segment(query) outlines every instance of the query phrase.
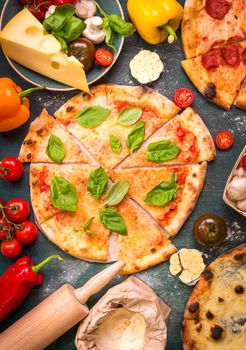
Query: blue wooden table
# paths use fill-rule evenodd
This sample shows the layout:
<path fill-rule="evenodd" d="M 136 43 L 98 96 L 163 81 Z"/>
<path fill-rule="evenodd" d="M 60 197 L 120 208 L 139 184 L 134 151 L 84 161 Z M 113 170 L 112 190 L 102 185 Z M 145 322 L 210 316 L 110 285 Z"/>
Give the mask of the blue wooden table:
<path fill-rule="evenodd" d="M 184 56 L 181 46 L 180 37 L 177 44 L 171 45 L 164 44 L 156 46 L 147 45 L 136 33 L 131 37 L 126 39 L 121 56 L 110 72 L 99 82 L 104 83 L 110 82 L 120 84 L 132 85 L 136 84 L 129 72 L 129 63 L 132 57 L 141 49 L 155 50 L 160 56 L 165 65 L 165 69 L 159 80 L 150 86 L 171 99 L 176 88 L 185 86 L 191 88 L 195 94 L 195 101 L 193 107 L 199 112 L 214 137 L 218 130 L 227 129 L 231 130 L 235 137 L 235 143 L 231 150 L 224 152 L 218 151 L 216 160 L 209 164 L 205 185 L 195 210 L 185 224 L 178 235 L 172 240 L 179 249 L 184 247 L 197 248 L 204 251 L 206 262 L 209 262 L 224 252 L 246 241 L 246 234 L 245 219 L 226 205 L 222 199 L 223 190 L 228 176 L 238 156 L 246 142 L 246 132 L 245 111 L 233 107 L 230 112 L 226 112 L 204 99 L 193 86 L 181 68 L 180 61 Z M 95 274 L 105 268 L 105 265 L 81 261 L 62 252 L 40 233 L 36 242 L 24 248 L 23 255 L 28 255 L 38 261 L 51 254 L 58 253 L 64 258 L 64 263 L 53 262 L 44 271 L 44 281 L 42 286 L 33 289 L 30 295 L 19 308 L 0 325 L 1 332 L 58 288 L 65 283 L 70 283 L 77 287 L 79 287 Z M 178 278 L 172 277 L 168 271 L 168 263 L 159 265 L 136 275 L 155 290 L 158 295 L 169 304 L 172 310 L 168 328 L 168 350 L 182 350 L 180 332 L 183 312 L 192 288 L 181 283 Z M 0 159 L 8 155 L 13 155 L 17 156 L 23 139 L 28 129 L 31 120 L 35 118 L 44 106 L 52 115 L 69 97 L 74 96 L 74 92 L 61 93 L 51 92 L 41 92 L 30 97 L 31 105 L 31 118 L 25 125 L 14 131 L 0 134 Z M 192 234 L 192 228 L 195 220 L 201 215 L 208 212 L 216 213 L 224 217 L 228 226 L 228 234 L 226 240 L 220 247 L 209 249 L 203 248 L 196 243 Z M 29 194 L 28 178 L 29 168 L 26 164 L 24 177 L 16 184 L 0 181 L 0 196 L 7 200 L 14 197 L 23 197 L 30 201 Z M 75 349 L 73 342 L 77 327 L 76 326 L 51 345 L 47 349 Z M 15 74 L 0 52 L 0 75 L 12 77 L 23 89 L 30 86 Z M 91 307 L 109 287 L 119 283 L 124 279 L 117 277 L 105 290 L 90 299 L 88 305 Z M 9 267 L 13 261 L 0 255 L 0 274 Z M 126 1 L 122 0 L 123 9 L 127 17 Z"/>

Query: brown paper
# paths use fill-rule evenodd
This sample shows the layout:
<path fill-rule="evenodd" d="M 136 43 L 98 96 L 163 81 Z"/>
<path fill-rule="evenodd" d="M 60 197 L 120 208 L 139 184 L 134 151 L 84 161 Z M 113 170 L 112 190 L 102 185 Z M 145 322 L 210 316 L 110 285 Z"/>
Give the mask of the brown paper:
<path fill-rule="evenodd" d="M 127 280 L 116 286 L 111 288 L 107 292 L 90 311 L 89 315 L 81 323 L 76 334 L 75 343 L 78 350 L 89 350 L 96 349 L 96 345 L 97 329 L 104 320 L 115 310 L 120 307 L 123 307 L 130 311 L 141 313 L 145 320 L 146 326 L 145 340 L 144 341 L 143 350 L 161 350 L 165 349 L 167 336 L 167 322 L 171 309 L 156 295 L 154 291 L 143 282 L 134 276 L 130 276 Z"/>

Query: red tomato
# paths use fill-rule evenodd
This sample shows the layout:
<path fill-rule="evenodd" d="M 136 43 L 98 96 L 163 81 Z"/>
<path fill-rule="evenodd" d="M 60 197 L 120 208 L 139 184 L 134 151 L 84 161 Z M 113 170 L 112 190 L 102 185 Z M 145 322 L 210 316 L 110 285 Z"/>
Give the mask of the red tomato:
<path fill-rule="evenodd" d="M 246 170 L 246 154 L 245 154 L 242 159 L 242 165 L 245 170 Z"/>
<path fill-rule="evenodd" d="M 21 223 L 26 220 L 30 213 L 30 208 L 28 202 L 23 199 L 19 198 L 15 198 L 17 199 L 12 199 L 8 201 L 5 205 L 5 211 L 7 218 L 11 221 L 15 223 Z"/>
<path fill-rule="evenodd" d="M 23 166 L 21 162 L 16 158 L 12 156 L 8 156 L 8 157 L 3 158 L 1 163 L 0 164 L 0 178 L 3 178 L 8 181 L 13 182 L 14 182 L 20 179 L 20 178 L 23 174 Z"/>
<path fill-rule="evenodd" d="M 234 141 L 234 137 L 230 131 L 224 130 L 226 131 L 219 131 L 216 135 L 215 141 L 216 145 L 219 149 L 224 150 L 228 149 L 233 145 Z"/>
<path fill-rule="evenodd" d="M 21 224 L 21 228 L 15 231 L 15 235 L 18 240 L 23 243 L 29 243 L 33 242 L 36 238 L 38 234 L 38 229 L 34 222 L 29 221 L 25 221 Z"/>
<path fill-rule="evenodd" d="M 100 48 L 96 50 L 95 55 L 95 59 L 98 64 L 102 66 L 110 66 L 112 63 L 114 59 L 114 57 L 112 53 L 110 51 L 103 48 Z"/>
<path fill-rule="evenodd" d="M 9 241 L 7 240 L 2 242 L 1 247 L 1 251 L 3 255 L 10 258 L 14 258 L 18 256 L 21 252 L 23 247 L 21 243 L 15 238 L 13 238 Z"/>
<path fill-rule="evenodd" d="M 46 10 L 52 5 L 54 5 L 54 1 L 52 0 L 36 0 L 36 4 L 37 6 L 42 8 L 42 9 Z"/>
<path fill-rule="evenodd" d="M 60 6 L 66 4 L 70 4 L 74 5 L 77 1 L 78 0 L 54 0 L 54 4 L 57 6 Z"/>
<path fill-rule="evenodd" d="M 46 12 L 44 8 L 41 6 L 39 6 L 33 3 L 29 3 L 27 7 L 30 12 L 41 22 L 44 20 L 45 16 L 45 12 Z"/>
<path fill-rule="evenodd" d="M 192 104 L 194 100 L 194 95 L 192 91 L 188 88 L 180 88 L 176 90 L 174 94 L 174 101 L 175 103 L 178 107 L 183 109 L 191 105 L 193 105 Z"/>
<path fill-rule="evenodd" d="M 6 221 L 4 217 L 1 216 L 0 219 L 0 240 L 5 240 L 7 237 L 11 232 L 11 225 Z"/>

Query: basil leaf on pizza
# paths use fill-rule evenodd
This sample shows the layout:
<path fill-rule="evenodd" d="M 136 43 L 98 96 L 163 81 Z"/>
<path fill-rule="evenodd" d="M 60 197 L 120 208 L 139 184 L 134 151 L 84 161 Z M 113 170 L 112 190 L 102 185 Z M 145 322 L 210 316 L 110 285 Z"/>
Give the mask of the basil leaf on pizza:
<path fill-rule="evenodd" d="M 100 199 L 104 192 L 108 183 L 108 176 L 102 167 L 100 167 L 96 169 L 91 173 L 87 182 L 87 189 L 88 191 L 94 198 L 99 199 Z"/>
<path fill-rule="evenodd" d="M 132 152 L 140 147 L 144 140 L 145 134 L 145 125 L 143 121 L 140 121 L 131 131 L 128 135 L 126 141 L 128 149 Z"/>
<path fill-rule="evenodd" d="M 100 211 L 100 218 L 101 222 L 105 227 L 111 231 L 115 232 L 122 235 L 127 235 L 127 228 L 125 222 L 123 218 L 117 210 L 113 208 L 106 208 Z"/>
<path fill-rule="evenodd" d="M 161 163 L 176 158 L 180 152 L 180 150 L 176 145 L 176 144 L 171 141 L 167 140 L 161 140 L 163 141 L 158 141 L 150 143 L 147 148 L 147 159 L 150 161 L 157 163 Z"/>
<path fill-rule="evenodd" d="M 123 126 L 129 126 L 134 124 L 141 118 L 142 114 L 142 108 L 133 106 L 128 106 L 120 111 L 118 118 L 118 123 Z"/>
<path fill-rule="evenodd" d="M 122 145 L 120 140 L 116 137 L 112 135 L 111 135 L 109 139 L 110 144 L 111 148 L 116 154 L 120 154 L 122 150 Z"/>
<path fill-rule="evenodd" d="M 177 188 L 178 190 L 177 180 L 177 176 L 175 172 L 174 172 L 171 177 L 171 181 L 169 182 L 167 181 L 163 181 L 158 185 L 148 192 L 144 199 L 144 202 L 151 204 L 155 206 L 164 206 L 166 205 L 175 198 L 176 198 Z"/>
<path fill-rule="evenodd" d="M 49 158 L 53 161 L 59 164 L 61 164 L 66 154 L 65 148 L 60 138 L 52 134 L 49 138 L 48 143 L 46 150 L 46 153 Z"/>
<path fill-rule="evenodd" d="M 86 128 L 93 128 L 98 126 L 102 124 L 108 117 L 111 113 L 112 112 L 108 109 L 98 106 L 91 106 L 85 108 L 80 112 L 78 114 L 76 118 L 77 122 L 82 126 Z"/>
<path fill-rule="evenodd" d="M 71 183 L 63 178 L 61 178 L 57 176 L 53 176 L 51 180 L 51 185 L 50 190 L 51 200 L 54 207 L 64 210 L 71 211 L 76 211 L 78 207 L 78 193 L 76 187 Z"/>
<path fill-rule="evenodd" d="M 89 228 L 92 222 L 95 218 L 96 217 L 92 217 L 88 219 L 83 227 L 83 229 L 87 235 L 88 235 L 92 238 L 96 238 L 97 237 L 96 233 L 92 232 Z"/>
<path fill-rule="evenodd" d="M 105 200 L 105 204 L 112 205 L 116 205 L 120 203 L 123 200 L 127 193 L 130 185 L 128 181 L 126 180 L 120 180 L 120 181 L 112 185 L 106 194 Z"/>

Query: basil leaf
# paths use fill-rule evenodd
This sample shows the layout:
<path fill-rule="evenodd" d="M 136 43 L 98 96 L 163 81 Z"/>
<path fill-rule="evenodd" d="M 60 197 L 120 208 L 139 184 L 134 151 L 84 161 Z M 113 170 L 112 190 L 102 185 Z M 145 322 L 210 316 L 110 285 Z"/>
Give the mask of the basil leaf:
<path fill-rule="evenodd" d="M 78 18 L 74 16 L 69 20 L 67 20 L 64 27 L 60 31 L 56 31 L 56 34 L 63 38 L 66 42 L 67 43 L 68 43 L 78 38 L 85 29 L 86 28 L 86 24 L 81 20 Z"/>
<path fill-rule="evenodd" d="M 128 149 L 132 152 L 140 147 L 144 140 L 145 134 L 145 126 L 143 121 L 140 121 L 131 131 L 127 137 L 127 139 L 126 141 Z"/>
<path fill-rule="evenodd" d="M 51 200 L 54 207 L 64 210 L 71 211 L 76 211 L 78 206 L 78 195 L 76 187 L 73 184 L 66 180 L 62 178 L 55 176 L 53 176 L 51 180 L 51 185 L 50 190 Z"/>
<path fill-rule="evenodd" d="M 127 22 L 121 17 L 115 14 L 111 14 L 109 17 L 109 24 L 112 30 L 121 35 L 121 36 L 128 37 L 134 33 L 136 29 L 135 28 L 133 24 L 129 22 Z"/>
<path fill-rule="evenodd" d="M 180 150 L 172 141 L 166 140 L 161 140 L 163 141 L 158 141 L 150 143 L 147 148 L 147 158 L 148 160 L 156 163 L 160 163 L 176 158 L 180 152 Z"/>
<path fill-rule="evenodd" d="M 106 208 L 100 211 L 100 218 L 101 222 L 105 227 L 111 231 L 118 233 L 122 235 L 127 235 L 127 228 L 124 220 L 118 211 L 112 208 Z"/>
<path fill-rule="evenodd" d="M 48 144 L 46 149 L 46 153 L 51 160 L 57 163 L 62 163 L 66 153 L 65 148 L 60 138 L 54 135 L 51 135 L 49 139 Z"/>
<path fill-rule="evenodd" d="M 88 219 L 83 227 L 83 229 L 87 235 L 88 234 L 91 238 L 95 238 L 97 237 L 96 233 L 92 232 L 89 228 L 89 227 L 94 219 L 96 218 L 94 217 L 90 217 L 92 218 Z"/>
<path fill-rule="evenodd" d="M 126 180 L 122 180 L 112 185 L 106 194 L 105 200 L 105 204 L 112 205 L 116 205 L 120 203 L 124 198 L 128 191 L 130 183 Z"/>
<path fill-rule="evenodd" d="M 96 127 L 100 125 L 107 119 L 111 112 L 110 110 L 99 106 L 91 106 L 85 108 L 80 112 L 78 113 L 77 118 L 76 117 L 78 123 L 82 126 L 86 128 L 92 128 Z"/>
<path fill-rule="evenodd" d="M 68 20 L 75 14 L 75 7 L 69 4 L 66 4 L 61 6 L 57 6 L 54 13 L 43 21 L 43 25 L 46 30 L 48 31 L 52 30 L 53 31 L 57 31 L 61 30 Z"/>
<path fill-rule="evenodd" d="M 108 176 L 102 167 L 99 167 L 91 173 L 87 182 L 87 189 L 88 191 L 94 198 L 99 199 L 100 199 L 104 192 L 108 183 Z"/>
<path fill-rule="evenodd" d="M 115 48 L 114 41 L 115 37 L 114 33 L 111 28 L 109 24 L 109 22 L 108 18 L 103 18 L 103 28 L 106 32 L 105 41 L 108 47 L 109 47 L 114 51 L 116 51 L 116 46 Z"/>
<path fill-rule="evenodd" d="M 142 115 L 142 108 L 133 106 L 128 106 L 120 111 L 118 118 L 118 123 L 121 125 L 125 126 L 129 126 L 136 123 L 141 117 Z"/>
<path fill-rule="evenodd" d="M 112 135 L 111 135 L 109 140 L 111 148 L 115 153 L 120 154 L 122 150 L 122 145 L 120 140 L 116 137 Z"/>
<path fill-rule="evenodd" d="M 149 203 L 155 206 L 164 206 L 174 199 L 176 196 L 177 191 L 178 187 L 176 181 L 177 181 L 177 177 L 176 173 L 173 173 L 171 178 L 171 182 L 164 181 L 155 187 L 150 191 L 149 191 L 144 199 L 144 202 Z"/>

